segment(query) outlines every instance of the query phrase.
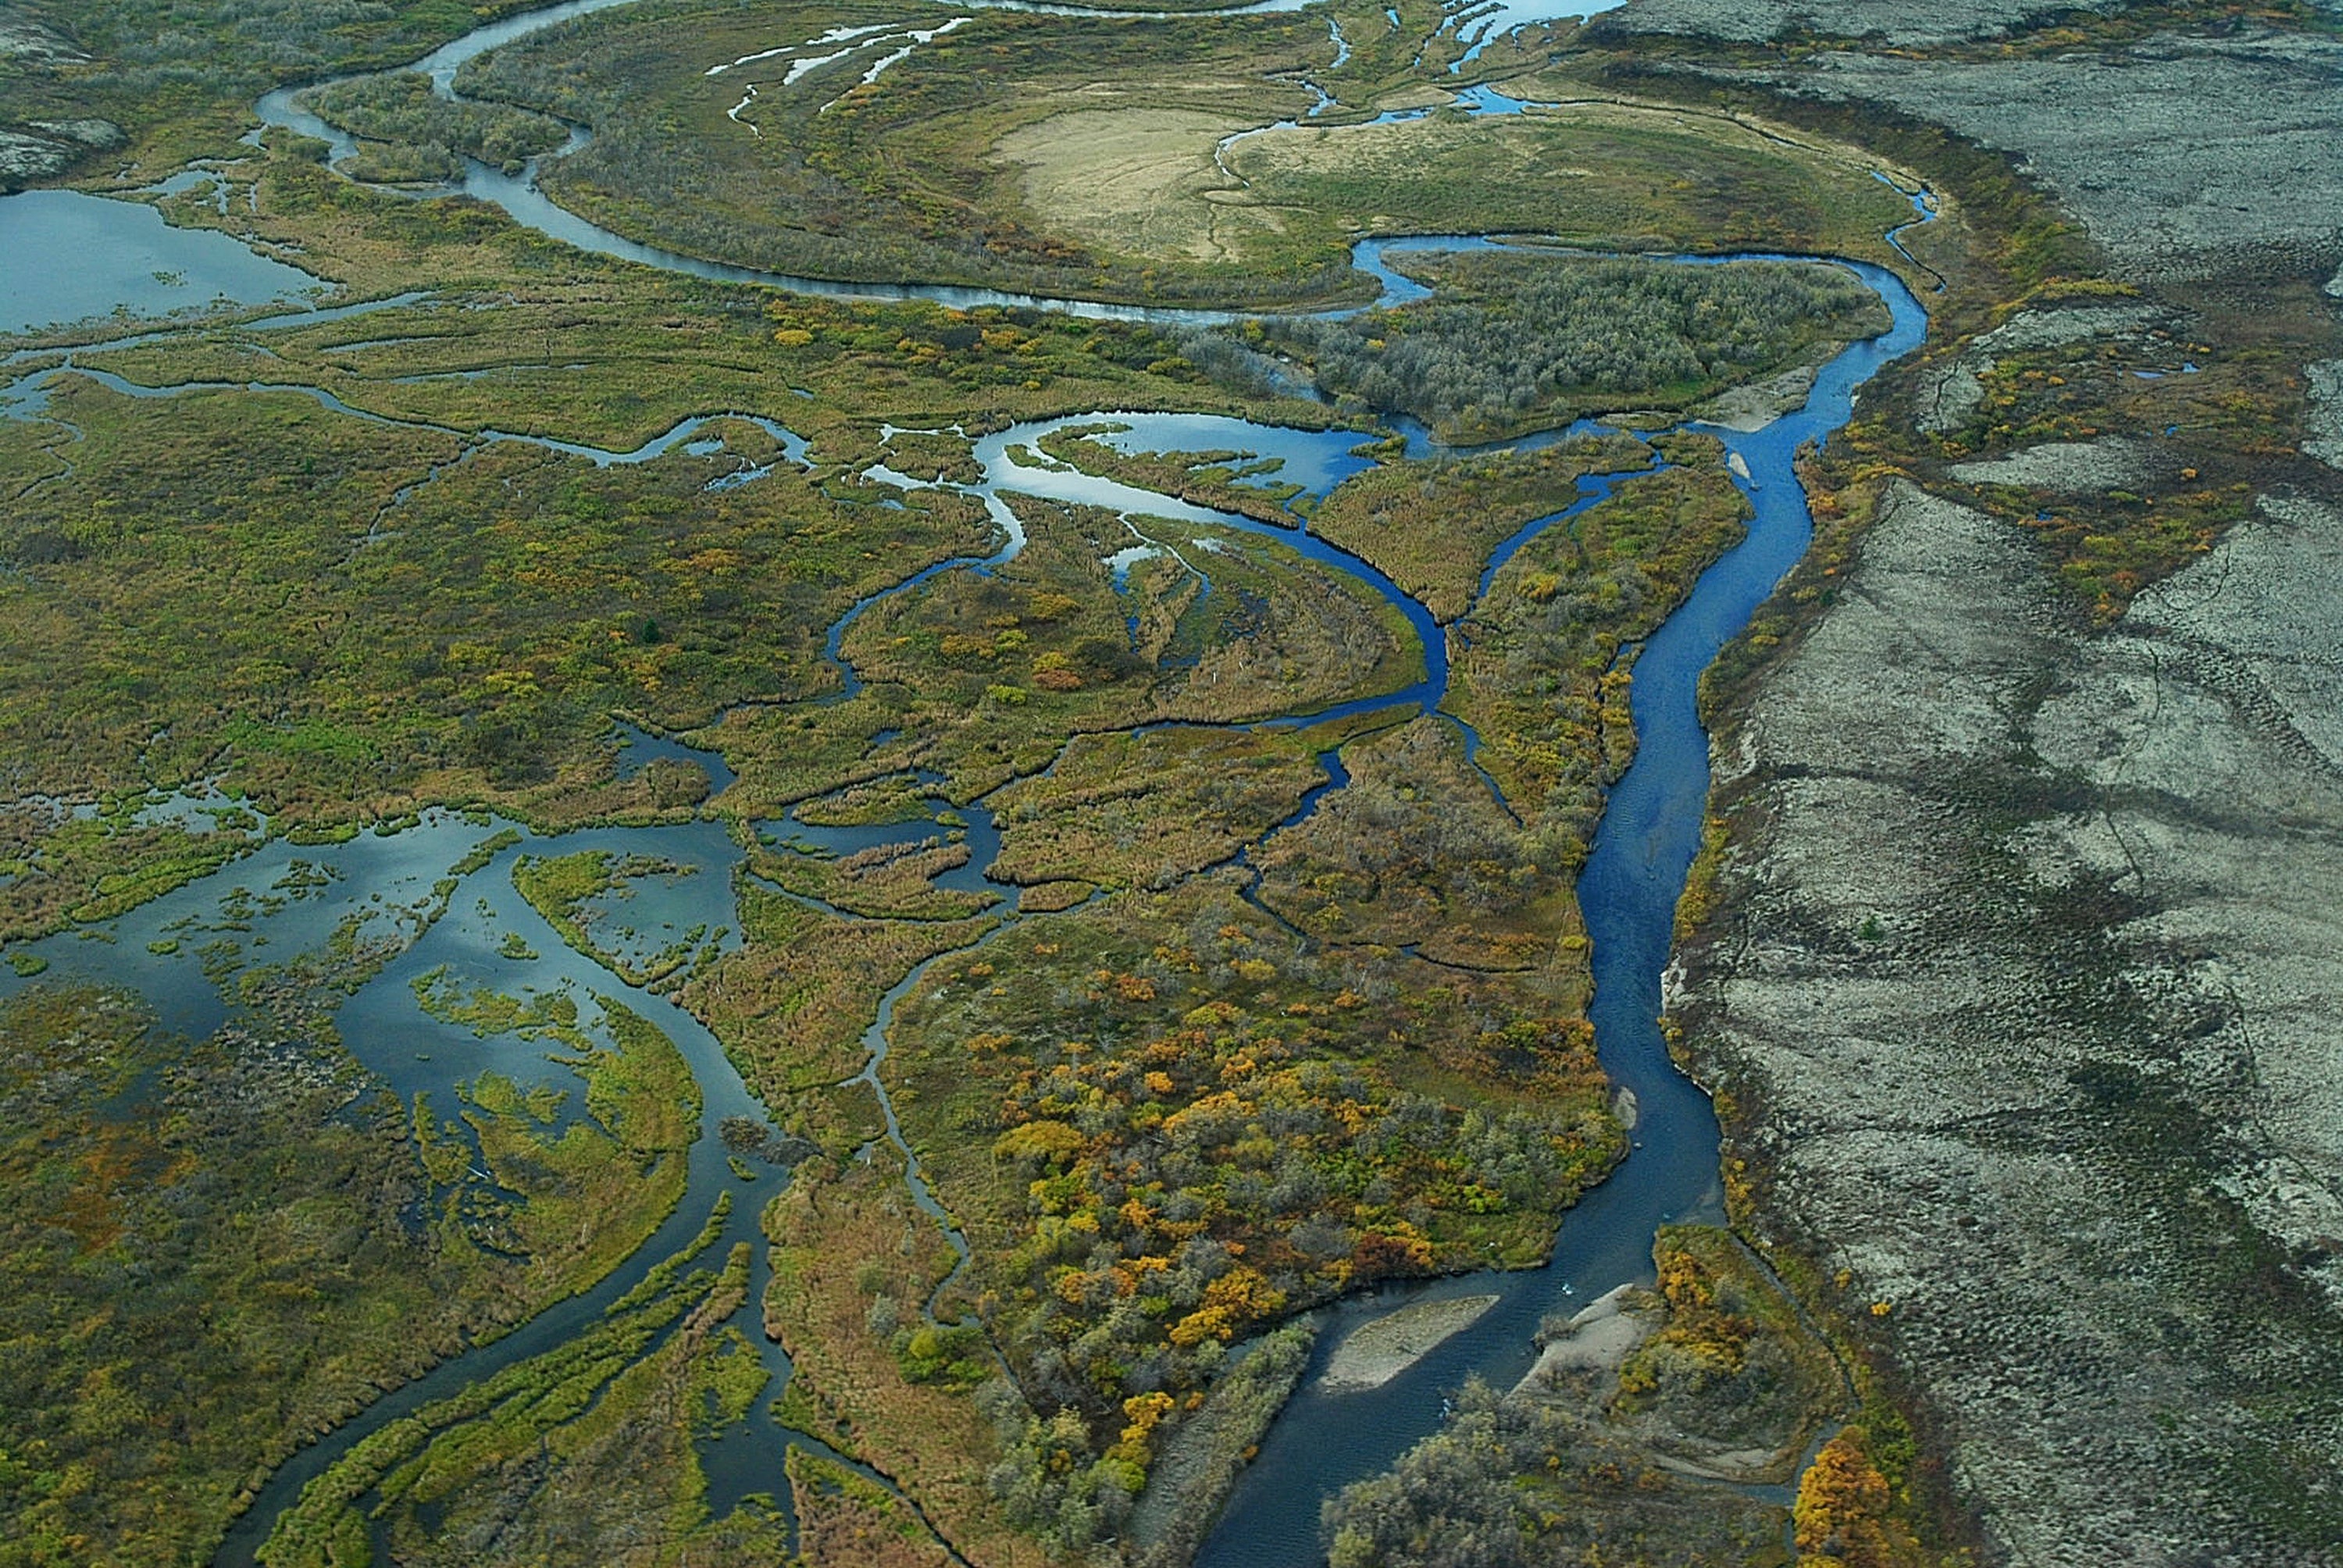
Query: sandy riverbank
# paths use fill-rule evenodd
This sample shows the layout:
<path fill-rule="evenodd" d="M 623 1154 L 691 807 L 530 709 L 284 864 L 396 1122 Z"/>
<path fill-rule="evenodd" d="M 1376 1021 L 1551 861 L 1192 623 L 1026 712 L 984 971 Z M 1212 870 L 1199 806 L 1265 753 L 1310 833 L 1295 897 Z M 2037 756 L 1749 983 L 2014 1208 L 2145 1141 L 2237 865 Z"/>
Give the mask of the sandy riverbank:
<path fill-rule="evenodd" d="M 1316 1384 L 1322 1391 L 1334 1393 L 1378 1388 L 1409 1368 L 1445 1340 L 1475 1322 L 1500 1298 L 1490 1294 L 1417 1302 L 1365 1322 L 1351 1332 L 1335 1350 Z"/>

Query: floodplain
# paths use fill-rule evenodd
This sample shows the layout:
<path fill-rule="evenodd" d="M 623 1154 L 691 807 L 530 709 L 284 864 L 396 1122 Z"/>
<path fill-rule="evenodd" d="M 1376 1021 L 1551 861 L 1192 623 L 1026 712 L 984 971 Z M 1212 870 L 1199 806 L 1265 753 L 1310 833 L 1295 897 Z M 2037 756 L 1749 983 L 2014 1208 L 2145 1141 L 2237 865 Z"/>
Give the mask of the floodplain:
<path fill-rule="evenodd" d="M 1421 1562 L 1451 1515 L 1601 1553 L 1632 1537 L 1676 1562 L 1780 1561 L 1855 1541 L 1896 1565 L 1960 1562 L 1963 1525 L 1869 1325 L 1793 1249 L 1749 1248 L 1751 1185 L 1654 1020 L 1677 891 L 1695 926 L 1720 874 L 1694 684 L 1752 680 L 1831 590 L 1894 467 L 2008 508 L 2032 495 L 2010 448 L 2188 409 L 2204 453 L 2151 487 L 2078 496 L 2036 530 L 2071 615 L 2105 621 L 2242 512 L 2241 477 L 2301 411 L 2286 364 L 2329 327 L 2217 318 L 2239 349 L 2216 358 L 2160 317 L 2137 366 L 2051 342 L 1982 357 L 1973 340 L 2023 295 L 2036 308 L 2129 297 L 2001 163 L 1910 128 L 1655 83 L 1595 27 L 1474 35 L 1423 0 L 1216 15 L 631 0 L 539 16 L 399 3 L 277 35 L 237 6 L 205 5 L 142 56 L 122 10 L 38 7 L 4 67 L 48 171 L 317 280 L 308 301 L 231 300 L 24 321 L 0 372 L 0 1563 L 511 1562 L 1101 1564 Z M 1362 1391 L 1311 1380 L 1362 1318 L 1494 1296 L 1497 1305 Z M 1853 405 L 1861 384 L 1909 399 L 1911 359 L 1976 395 L 1936 427 Z M 1575 1284 L 1617 1307 L 1589 1352 Z"/>

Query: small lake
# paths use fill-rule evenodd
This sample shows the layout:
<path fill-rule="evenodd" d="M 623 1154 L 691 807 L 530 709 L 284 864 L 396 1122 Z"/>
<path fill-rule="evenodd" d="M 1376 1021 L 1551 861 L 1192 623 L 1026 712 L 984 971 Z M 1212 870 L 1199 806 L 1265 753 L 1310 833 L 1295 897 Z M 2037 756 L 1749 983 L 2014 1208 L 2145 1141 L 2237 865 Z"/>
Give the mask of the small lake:
<path fill-rule="evenodd" d="M 119 313 L 149 317 L 219 304 L 249 305 L 300 297 L 325 285 L 306 272 L 263 256 L 222 233 L 171 227 L 152 206 L 68 191 L 34 190 L 0 197 L 0 333 L 21 332 Z"/>
<path fill-rule="evenodd" d="M 1455 18 L 1450 25 L 1455 37 L 1468 47 L 1452 70 L 1475 61 L 1488 44 L 1514 31 L 1536 25 L 1579 22 L 1618 7 L 1624 0 L 1493 0 L 1488 4 L 1460 8 L 1453 13 Z"/>

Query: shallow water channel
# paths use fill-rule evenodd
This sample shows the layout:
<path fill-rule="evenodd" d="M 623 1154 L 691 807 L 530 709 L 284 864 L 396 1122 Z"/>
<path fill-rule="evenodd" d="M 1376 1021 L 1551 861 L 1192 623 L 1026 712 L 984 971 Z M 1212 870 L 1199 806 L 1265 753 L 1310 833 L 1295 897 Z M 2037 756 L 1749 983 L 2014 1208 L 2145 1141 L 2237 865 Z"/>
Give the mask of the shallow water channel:
<path fill-rule="evenodd" d="M 568 948 L 512 885 L 518 858 L 597 849 L 644 858 L 649 869 L 585 913 L 598 946 L 633 956 L 719 951 L 735 943 L 741 849 L 717 821 L 538 836 L 483 818 L 433 811 L 413 825 L 314 848 L 272 839 L 224 800 L 196 795 L 151 806 L 249 839 L 255 847 L 218 872 L 111 921 L 37 943 L 48 976 L 135 985 L 173 1027 L 198 1035 L 234 1020 L 236 980 L 254 968 L 321 948 L 340 926 L 407 945 L 338 1010 L 335 1023 L 357 1058 L 403 1096 L 427 1092 L 443 1116 L 483 1070 L 577 1092 L 580 1082 L 530 1042 L 441 1021 L 423 1010 L 417 981 L 520 995 L 566 992 L 591 1031 L 602 996 L 643 1015 L 676 1041 L 705 1101 L 685 1199 L 659 1231 L 605 1282 L 385 1398 L 281 1468 L 231 1534 L 217 1561 L 245 1564 L 303 1485 L 385 1422 L 575 1334 L 697 1234 L 719 1192 L 733 1192 L 731 1215 L 706 1261 L 757 1234 L 757 1213 L 788 1172 L 729 1165 L 716 1129 L 726 1117 L 764 1117 L 712 1035 L 680 1008 Z M 1199 1560 L 1212 1568 L 1285 1568 L 1316 1560 L 1320 1502 L 1437 1429 L 1446 1392 L 1472 1373 L 1508 1384 L 1527 1370 L 1539 1321 L 1647 1272 L 1653 1228 L 1717 1207 L 1717 1130 L 1708 1099 L 1670 1064 L 1655 1021 L 1674 907 L 1698 840 L 1709 777 L 1707 744 L 1694 706 L 1696 678 L 1805 549 L 1812 528 L 1792 458 L 1845 422 L 1856 387 L 1922 338 L 1926 312 L 1899 279 L 1878 266 L 1845 263 L 1889 305 L 1894 326 L 1826 365 L 1805 407 L 1753 433 L 1710 429 L 1745 467 L 1753 527 L 1638 652 L 1631 697 L 1638 752 L 1610 799 L 1579 885 L 1597 977 L 1592 1012 L 1604 1066 L 1641 1108 L 1633 1152 L 1566 1217 L 1546 1267 L 1393 1288 L 1332 1310 L 1317 1362 L 1352 1323 L 1414 1300 L 1496 1292 L 1497 1305 L 1408 1371 L 1374 1391 L 1327 1394 L 1309 1382 L 1272 1427 Z M 850 696 L 860 685 L 840 653 L 847 628 L 872 605 L 952 570 L 989 569 L 1015 557 L 1025 534 L 1003 496 L 1021 493 L 1103 507 L 1127 515 L 1131 557 L 1174 553 L 1210 585 L 1209 532 L 1262 536 L 1366 587 L 1403 615 L 1423 647 L 1422 672 L 1405 686 L 1271 723 L 1416 703 L 1436 709 L 1448 689 L 1447 639 L 1429 613 L 1373 568 L 1312 534 L 1204 508 L 1032 458 L 1042 437 L 1072 426 L 1117 425 L 1101 439 L 1124 451 L 1245 453 L 1282 465 L 1263 477 L 1320 495 L 1363 466 L 1354 433 L 1282 430 L 1222 417 L 1101 412 L 1007 428 L 975 441 L 981 497 L 1002 532 L 993 554 L 937 565 L 855 606 L 831 628 L 828 647 Z M 476 166 L 466 186 L 531 226 L 585 247 L 706 276 L 834 293 L 1221 322 L 1222 312 L 1159 313 L 976 290 L 811 283 L 679 257 L 606 233 L 550 205 L 532 180 Z M 826 1445 L 773 1425 L 769 1410 L 789 1362 L 758 1331 L 758 1303 L 769 1275 L 759 1246 L 741 1324 L 774 1374 L 748 1425 L 701 1445 L 718 1513 L 752 1491 L 784 1495 L 782 1444 Z M 950 815 L 938 798 L 922 819 L 880 828 L 822 829 L 793 820 L 753 825 L 766 841 L 836 854 L 941 835 L 966 840 L 972 857 L 942 885 L 1006 894 L 983 876 L 1000 840 L 981 801 Z M 484 27 L 418 63 L 444 86 L 465 59 L 530 30 L 626 0 L 578 0 Z M 1387 255 L 1489 244 L 1471 236 L 1362 243 L 1353 257 L 1394 302 L 1423 293 L 1386 264 Z M 718 759 L 635 731 L 622 736 L 622 772 L 661 756 L 700 762 L 719 791 L 731 777 Z M 880 1074 L 895 1003 L 920 980 L 924 964 L 890 990 L 866 1038 L 891 1141 L 903 1143 Z M 687 442 L 711 416 L 694 417 L 630 453 L 542 442 L 598 463 L 646 463 Z M 1601 476 L 1498 548 L 1489 574 L 1523 540 L 1601 498 L 1617 476 Z M 0 414 L 40 417 L 47 365 L 0 394 Z M 340 141 L 282 93 L 260 105 L 263 119 Z M 904 1148 L 914 1200 L 951 1226 Z M 808 462 L 803 442 L 759 416 L 790 462 Z M 1328 781 L 1304 799 L 1295 821 L 1347 777 L 1330 755 Z M 371 417 L 315 388 L 291 387 L 353 417 Z M 118 391 L 166 397 L 192 387 L 143 387 L 106 377 Z M 1411 456 L 1428 449 L 1421 429 L 1407 431 Z M 0 995 L 26 983 L 0 973 Z"/>

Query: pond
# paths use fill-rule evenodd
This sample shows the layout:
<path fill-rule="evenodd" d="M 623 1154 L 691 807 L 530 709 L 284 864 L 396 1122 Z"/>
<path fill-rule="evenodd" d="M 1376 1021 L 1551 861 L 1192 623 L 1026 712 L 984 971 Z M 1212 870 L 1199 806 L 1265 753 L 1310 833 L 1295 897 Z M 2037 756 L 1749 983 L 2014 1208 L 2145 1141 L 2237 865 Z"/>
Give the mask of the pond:
<path fill-rule="evenodd" d="M 0 333 L 22 332 L 109 316 L 155 317 L 226 305 L 251 305 L 302 297 L 327 286 L 305 271 L 258 254 L 225 234 L 169 226 L 153 207 L 68 191 L 35 189 L 0 198 Z"/>

